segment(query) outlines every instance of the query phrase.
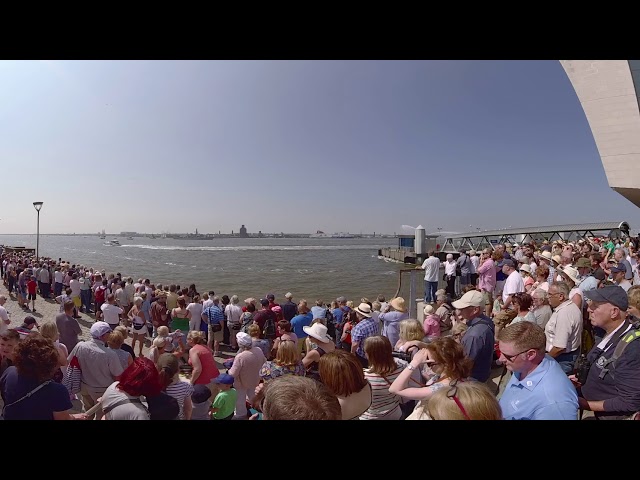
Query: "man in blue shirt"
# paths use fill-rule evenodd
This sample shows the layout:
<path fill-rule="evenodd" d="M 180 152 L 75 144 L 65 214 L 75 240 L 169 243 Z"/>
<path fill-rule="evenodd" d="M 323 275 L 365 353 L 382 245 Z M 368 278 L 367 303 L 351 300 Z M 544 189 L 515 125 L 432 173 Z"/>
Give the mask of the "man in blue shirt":
<path fill-rule="evenodd" d="M 578 396 L 575 388 L 556 360 L 545 354 L 546 338 L 544 330 L 533 322 L 521 322 L 509 325 L 500 331 L 498 337 L 501 355 L 500 359 L 513 374 L 509 381 L 499 402 L 505 419 L 510 420 L 578 420 Z"/>
<path fill-rule="evenodd" d="M 219 355 L 220 343 L 223 339 L 224 335 L 224 325 L 225 323 L 223 310 L 220 308 L 218 296 L 214 296 L 212 299 L 213 304 L 209 307 L 205 308 L 201 315 L 201 319 L 208 324 L 208 345 L 211 349 L 213 344 L 214 355 Z"/>
<path fill-rule="evenodd" d="M 341 345 L 340 339 L 342 334 L 343 328 L 344 318 L 344 314 L 350 311 L 350 308 L 346 305 L 347 301 L 346 297 L 341 296 L 336 299 L 339 308 L 333 309 L 332 314 L 333 314 L 336 332 L 336 346 L 340 349 Z"/>
<path fill-rule="evenodd" d="M 468 328 L 461 341 L 466 356 L 473 360 L 474 364 L 471 376 L 475 379 L 481 382 L 485 382 L 489 379 L 493 360 L 494 348 L 494 325 L 493 321 L 484 315 L 485 300 L 481 292 L 473 290 L 466 293 L 457 301 L 452 303 L 453 307 L 460 310 L 461 316 L 466 320 L 466 324 Z"/>
<path fill-rule="evenodd" d="M 299 314 L 292 318 L 290 323 L 291 323 L 292 328 L 298 339 L 298 348 L 301 354 L 305 351 L 305 340 L 308 335 L 302 328 L 310 325 L 313 319 L 312 313 L 308 307 L 306 300 L 300 300 L 298 307 Z"/>

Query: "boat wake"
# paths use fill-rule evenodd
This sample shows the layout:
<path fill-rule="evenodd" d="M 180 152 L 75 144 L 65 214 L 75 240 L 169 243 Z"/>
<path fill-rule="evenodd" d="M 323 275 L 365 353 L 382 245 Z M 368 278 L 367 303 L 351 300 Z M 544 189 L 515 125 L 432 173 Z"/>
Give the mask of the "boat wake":
<path fill-rule="evenodd" d="M 375 245 L 331 245 L 319 246 L 315 245 L 299 246 L 289 246 L 285 245 L 279 246 L 235 246 L 231 247 L 215 246 L 169 246 L 147 245 L 122 245 L 122 247 L 158 250 L 183 251 L 293 251 L 316 250 L 371 250 L 379 247 Z"/>

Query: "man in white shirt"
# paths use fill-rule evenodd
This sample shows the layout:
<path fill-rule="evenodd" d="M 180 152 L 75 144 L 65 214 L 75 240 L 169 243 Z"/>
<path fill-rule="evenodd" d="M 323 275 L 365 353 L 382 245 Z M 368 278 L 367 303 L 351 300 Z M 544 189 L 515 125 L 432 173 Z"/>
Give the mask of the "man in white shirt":
<path fill-rule="evenodd" d="M 4 334 L 8 330 L 8 326 L 11 322 L 7 310 L 3 307 L 6 302 L 6 296 L 0 294 L 0 335 Z"/>
<path fill-rule="evenodd" d="M 133 282 L 133 278 L 132 277 L 128 277 L 124 289 L 127 295 L 128 303 L 129 305 L 133 305 L 134 297 L 136 292 L 136 288 Z"/>
<path fill-rule="evenodd" d="M 110 293 L 107 297 L 107 302 L 101 306 L 101 311 L 103 312 L 104 320 L 113 329 L 120 324 L 120 315 L 125 311 L 116 305 L 115 304 L 115 295 Z"/>
<path fill-rule="evenodd" d="M 456 273 L 456 262 L 453 258 L 453 254 L 447 254 L 446 261 L 441 264 L 445 270 L 445 278 L 447 283 L 446 292 L 452 299 L 456 297 L 455 287 Z"/>
<path fill-rule="evenodd" d="M 119 288 L 115 292 L 115 296 L 117 305 L 122 309 L 125 315 L 128 311 L 130 303 L 129 302 L 128 295 L 125 289 L 126 284 L 123 280 L 119 284 Z"/>
<path fill-rule="evenodd" d="M 525 291 L 523 279 L 519 272 L 515 268 L 515 264 L 513 260 L 509 259 L 505 259 L 497 265 L 502 268 L 502 272 L 507 276 L 503 289 L 502 295 L 505 309 L 509 308 L 513 300 L 513 295 Z"/>
<path fill-rule="evenodd" d="M 471 273 L 471 284 L 475 286 L 477 285 L 478 275 L 477 270 L 479 266 L 480 259 L 477 255 L 476 250 L 471 250 L 469 253 L 469 260 L 471 261 L 471 265 L 470 269 Z"/>
<path fill-rule="evenodd" d="M 435 303 L 436 299 L 436 292 L 438 288 L 439 273 L 440 265 L 441 267 L 440 260 L 435 255 L 435 250 L 431 250 L 427 253 L 428 257 L 424 261 L 420 267 L 416 267 L 416 269 L 421 269 L 425 270 L 424 285 L 425 283 L 424 298 L 425 303 Z"/>
<path fill-rule="evenodd" d="M 554 282 L 549 286 L 548 297 L 550 306 L 555 310 L 545 327 L 545 333 L 547 340 L 546 349 L 548 354 L 556 359 L 566 374 L 573 373 L 575 362 L 580 352 L 583 323 L 582 312 L 569 297 L 570 291 L 569 285 L 564 282 Z"/>
<path fill-rule="evenodd" d="M 54 296 L 57 297 L 61 295 L 62 294 L 63 284 L 63 280 L 64 276 L 61 270 L 60 271 L 60 267 L 56 267 L 54 273 Z"/>

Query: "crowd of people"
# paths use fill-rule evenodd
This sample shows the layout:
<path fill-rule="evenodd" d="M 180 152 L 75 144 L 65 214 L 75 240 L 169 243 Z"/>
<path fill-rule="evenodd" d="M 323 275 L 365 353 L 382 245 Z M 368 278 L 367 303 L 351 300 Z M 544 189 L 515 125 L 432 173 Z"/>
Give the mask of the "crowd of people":
<path fill-rule="evenodd" d="M 349 300 L 342 296 L 331 302 L 295 300 L 289 291 L 280 304 L 273 293 L 258 299 L 198 292 L 196 286 L 163 285 L 56 260 L 20 253 L 2 253 L 1 274 L 9 297 L 0 295 L 0 391 L 5 419 L 273 420 L 284 419 L 344 420 L 497 419 L 580 419 L 587 410 L 597 419 L 633 418 L 640 409 L 640 334 L 640 285 L 637 245 L 632 239 L 591 238 L 572 243 L 562 241 L 494 246 L 481 252 L 461 251 L 457 261 L 451 255 L 442 263 L 432 251 L 420 267 L 425 271 L 424 321 L 410 318 L 405 300 L 401 297 Z M 10 299 L 25 311 L 24 321 L 19 328 L 7 328 L 11 322 L 3 305 Z M 38 323 L 32 314 L 40 302 L 59 303 L 59 314 Z M 81 341 L 80 312 L 93 316 L 89 340 Z M 73 413 L 74 399 L 80 399 L 83 412 Z M 441 277 L 447 288 L 437 289 Z"/>

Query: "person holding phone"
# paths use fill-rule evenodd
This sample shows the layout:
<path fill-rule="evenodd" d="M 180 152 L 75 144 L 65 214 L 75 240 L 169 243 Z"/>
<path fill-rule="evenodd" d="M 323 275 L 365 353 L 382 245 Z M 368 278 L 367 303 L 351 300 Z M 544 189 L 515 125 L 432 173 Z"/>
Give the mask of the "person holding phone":
<path fill-rule="evenodd" d="M 389 387 L 389 393 L 399 395 L 405 398 L 419 401 L 414 410 L 419 418 L 423 417 L 429 398 L 439 389 L 447 387 L 454 382 L 465 381 L 470 377 L 473 363 L 465 354 L 462 345 L 450 337 L 440 337 L 427 344 L 417 341 L 408 342 L 406 348 L 415 345 L 423 347 L 413 357 L 411 361 Z M 429 368 L 426 373 L 431 372 L 430 377 L 424 387 L 409 387 L 409 382 L 414 370 L 418 369 L 425 365 Z"/>

